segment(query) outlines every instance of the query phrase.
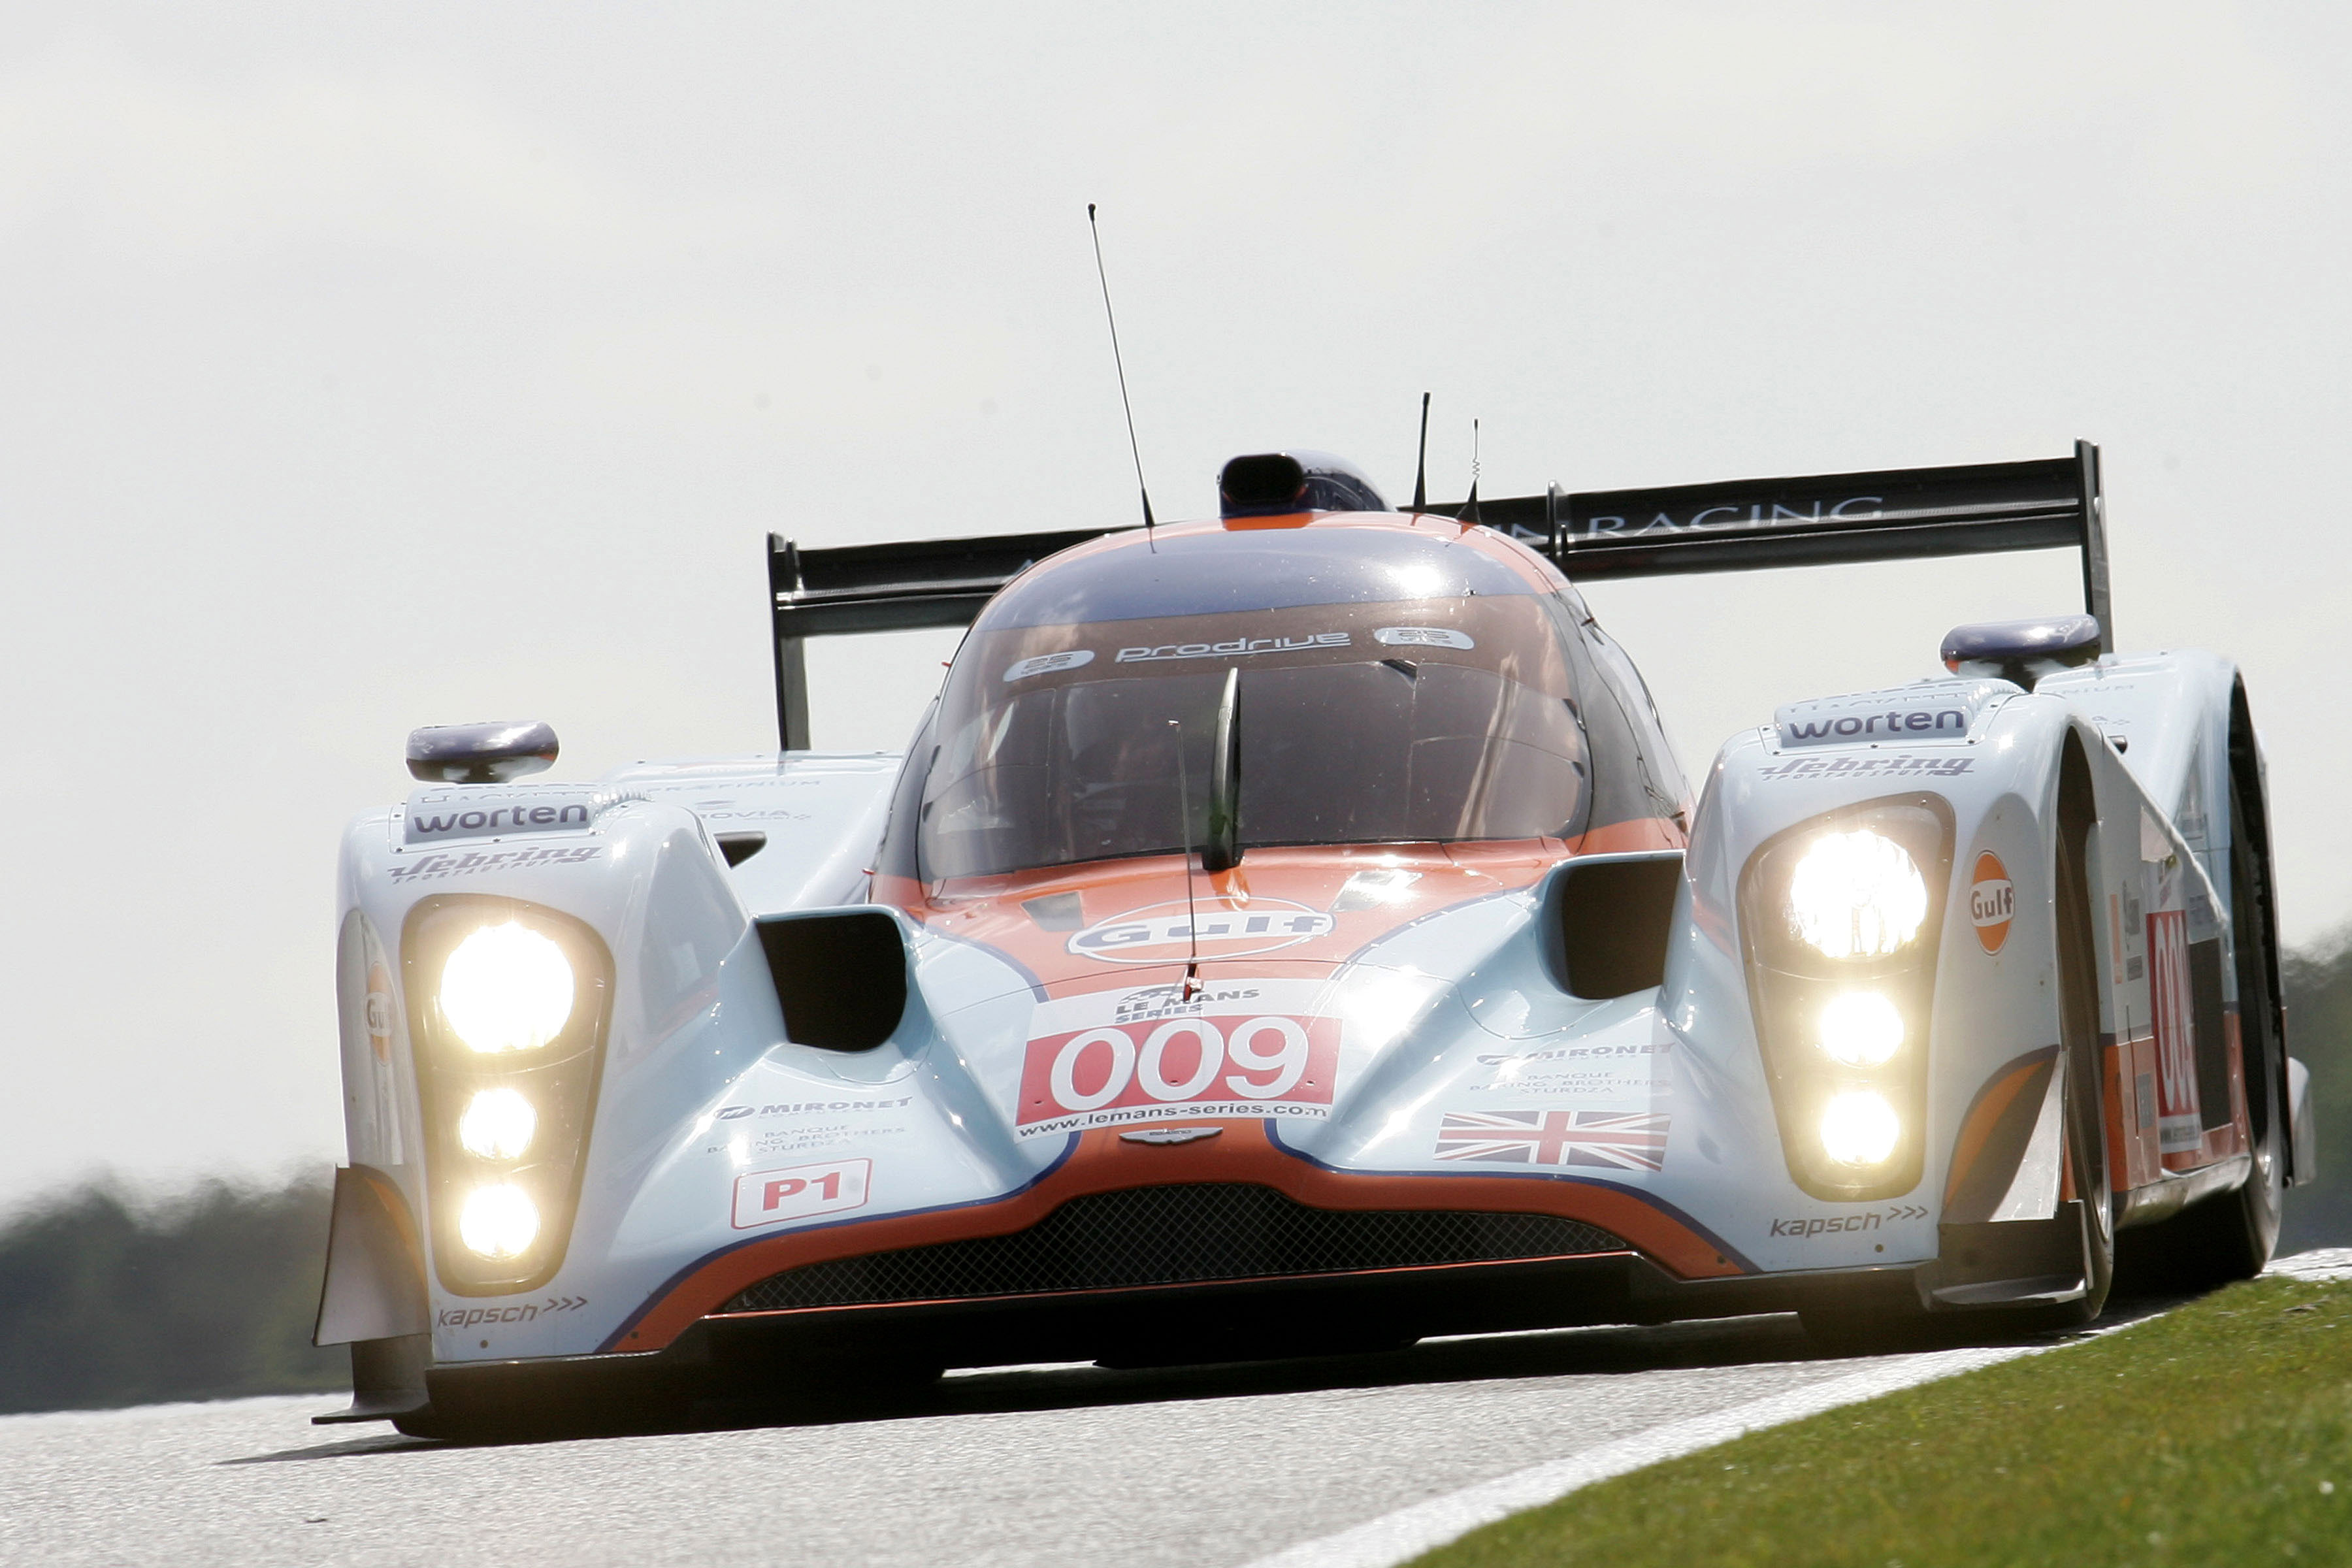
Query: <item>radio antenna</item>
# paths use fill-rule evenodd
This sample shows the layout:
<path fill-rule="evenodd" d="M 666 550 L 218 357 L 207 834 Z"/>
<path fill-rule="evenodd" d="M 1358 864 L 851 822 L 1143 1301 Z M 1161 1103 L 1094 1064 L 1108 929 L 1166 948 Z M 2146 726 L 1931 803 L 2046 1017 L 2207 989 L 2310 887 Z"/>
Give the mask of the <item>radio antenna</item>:
<path fill-rule="evenodd" d="M 1457 520 L 1475 524 L 1482 521 L 1478 504 L 1479 458 L 1479 420 L 1474 416 L 1473 428 L 1473 449 L 1472 479 L 1466 502 L 1457 515 Z"/>
<path fill-rule="evenodd" d="M 1187 921 L 1188 959 L 1180 1001 L 1189 1004 L 1194 992 L 1198 973 L 1197 918 L 1193 882 L 1193 850 L 1189 808 L 1189 784 L 1184 745 L 1184 735 L 1181 720 L 1170 719 L 1167 724 L 1176 732 L 1181 840 L 1183 847 Z"/>
<path fill-rule="evenodd" d="M 1144 522 L 1147 531 L 1153 530 L 1155 523 L 1149 499 L 1121 358 L 1115 318 L 1100 247 L 1096 204 L 1089 203 L 1087 209 L 1108 327 L 1133 460 L 1138 479 Z"/>
<path fill-rule="evenodd" d="M 1426 446 L 1431 395 L 1425 390 L 1423 400 L 1412 509 L 1417 513 L 1426 509 L 1425 472 L 1426 468 Z"/>

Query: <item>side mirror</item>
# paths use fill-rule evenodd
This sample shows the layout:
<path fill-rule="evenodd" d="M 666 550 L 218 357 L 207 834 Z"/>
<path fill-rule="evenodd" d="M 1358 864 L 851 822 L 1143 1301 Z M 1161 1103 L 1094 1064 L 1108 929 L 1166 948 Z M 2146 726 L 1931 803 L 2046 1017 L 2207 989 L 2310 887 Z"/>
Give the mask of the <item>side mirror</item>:
<path fill-rule="evenodd" d="M 558 756 L 558 740 L 551 727 L 543 721 L 485 721 L 467 724 L 422 727 L 411 732 L 407 742 L 406 763 L 412 776 L 425 782 L 472 784 L 504 783 L 548 769 Z"/>
<path fill-rule="evenodd" d="M 1583 857 L 1565 862 L 1548 880 L 1542 907 L 1550 956 L 1563 987 L 1577 997 L 1601 1000 L 1653 989 L 1663 983 L 1675 904 L 1682 879 L 1683 855 L 1677 850 Z"/>

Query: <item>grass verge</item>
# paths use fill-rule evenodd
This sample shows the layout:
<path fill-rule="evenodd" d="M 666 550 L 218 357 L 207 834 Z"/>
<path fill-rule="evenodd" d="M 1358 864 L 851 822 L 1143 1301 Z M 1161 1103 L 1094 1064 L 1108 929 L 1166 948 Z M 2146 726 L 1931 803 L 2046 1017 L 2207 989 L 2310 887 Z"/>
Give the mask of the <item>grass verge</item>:
<path fill-rule="evenodd" d="M 1822 1565 L 1826 1568 L 1980 1568 L 1995 1564 L 2352 1563 L 2352 1286 L 2271 1279 L 2231 1287 L 2162 1317 L 2093 1342 L 2021 1359 L 1757 1434 L 1619 1479 L 1491 1525 L 1416 1560 L 1417 1568 L 1465 1568 Z"/>

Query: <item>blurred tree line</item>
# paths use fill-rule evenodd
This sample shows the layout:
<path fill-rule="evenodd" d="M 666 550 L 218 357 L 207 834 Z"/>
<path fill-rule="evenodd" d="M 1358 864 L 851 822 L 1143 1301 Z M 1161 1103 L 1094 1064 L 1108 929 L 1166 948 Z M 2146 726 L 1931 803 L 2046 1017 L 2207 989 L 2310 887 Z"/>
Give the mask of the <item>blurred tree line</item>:
<path fill-rule="evenodd" d="M 89 1184 L 35 1203 L 0 1226 L 0 1412 L 84 1408 L 349 1388 L 348 1352 L 310 1346 L 328 1226 L 330 1186 L 322 1175 L 269 1189 L 213 1181 L 163 1202 L 138 1202 L 110 1181 Z"/>
<path fill-rule="evenodd" d="M 2285 957 L 2283 973 L 2290 1053 L 2310 1068 L 2318 1144 L 2317 1181 L 2289 1192 L 2280 1245 L 2282 1252 L 2352 1245 L 2352 929 L 2315 949 Z"/>
<path fill-rule="evenodd" d="M 323 1174 L 272 1189 L 212 1182 L 163 1203 L 136 1202 L 112 1183 L 89 1184 L 29 1206 L 0 1227 L 0 1412 L 79 1408 L 348 1388 L 347 1352 L 311 1347 L 331 1192 Z M 2284 973 L 2293 1052 L 2312 1068 L 2321 1147 L 2319 1182 L 2289 1194 L 2282 1251 L 2352 1244 L 2352 931 L 2316 950 L 2289 958 Z"/>

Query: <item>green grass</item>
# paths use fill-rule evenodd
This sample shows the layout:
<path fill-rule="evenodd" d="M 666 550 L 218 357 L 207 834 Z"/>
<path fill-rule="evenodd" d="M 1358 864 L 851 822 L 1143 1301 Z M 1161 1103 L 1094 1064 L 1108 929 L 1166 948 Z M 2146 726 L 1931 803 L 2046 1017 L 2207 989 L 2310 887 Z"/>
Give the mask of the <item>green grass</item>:
<path fill-rule="evenodd" d="M 2154 1321 L 2110 1335 L 1778 1427 L 1604 1483 L 1492 1525 L 1415 1561 L 1427 1568 L 1816 1565 L 1919 1568 L 2000 1565 L 2352 1563 L 2352 1287 L 2268 1279 L 2232 1287 Z"/>

